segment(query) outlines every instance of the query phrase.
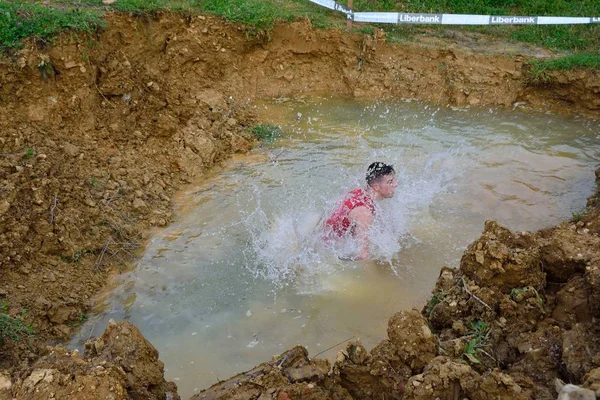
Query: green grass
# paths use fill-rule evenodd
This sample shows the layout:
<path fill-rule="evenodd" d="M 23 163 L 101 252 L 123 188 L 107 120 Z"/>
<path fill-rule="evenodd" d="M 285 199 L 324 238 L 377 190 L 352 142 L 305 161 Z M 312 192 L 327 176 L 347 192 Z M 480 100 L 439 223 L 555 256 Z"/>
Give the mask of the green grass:
<path fill-rule="evenodd" d="M 595 69 L 600 69 L 600 53 L 595 54 L 587 53 L 580 53 L 555 59 L 535 61 L 528 63 L 531 67 L 529 73 L 534 82 L 540 82 L 547 81 L 548 79 L 546 72 L 553 70 L 568 70 L 580 68 Z M 581 215 L 573 214 L 574 221 L 578 216 L 581 220 Z"/>
<path fill-rule="evenodd" d="M 478 357 L 478 352 L 486 353 L 484 349 L 489 345 L 491 332 L 491 327 L 486 323 L 482 321 L 474 321 L 469 324 L 470 331 L 467 334 L 469 340 L 463 354 L 470 362 L 477 364 L 481 363 Z"/>
<path fill-rule="evenodd" d="M 30 149 L 29 147 L 24 149 L 24 153 L 23 154 L 22 159 L 27 160 L 35 156 L 35 152 L 31 147 Z"/>
<path fill-rule="evenodd" d="M 314 26 L 322 28 L 331 27 L 335 25 L 334 19 L 343 19 L 342 15 L 313 4 L 306 0 L 199 0 L 197 2 L 199 9 L 205 12 L 223 17 L 228 20 L 253 26 L 262 29 L 271 29 L 277 22 L 288 21 L 292 21 L 299 18 L 310 18 Z"/>
<path fill-rule="evenodd" d="M 31 326 L 26 324 L 19 318 L 12 317 L 4 312 L 8 309 L 8 303 L 4 301 L 0 303 L 0 344 L 3 344 L 7 341 L 20 341 L 22 337 L 33 335 L 33 330 Z"/>
<path fill-rule="evenodd" d="M 511 300 L 518 302 L 523 300 L 528 293 L 531 293 L 535 299 L 536 303 L 539 308 L 541 312 L 545 314 L 544 303 L 543 299 L 535 288 L 531 286 L 525 286 L 527 287 L 515 288 L 511 289 L 510 296 Z"/>
<path fill-rule="evenodd" d="M 433 294 L 427 306 L 426 311 L 430 315 L 434 307 L 438 304 L 445 298 L 446 294 L 443 290 L 441 292 Z"/>
<path fill-rule="evenodd" d="M 115 10 L 139 14 L 150 13 L 162 10 L 167 10 L 181 12 L 192 12 L 196 7 L 197 0 L 118 0 L 112 4 L 108 5 L 104 5 L 101 0 L 88 0 L 70 1 L 62 0 L 61 3 L 76 3 L 90 7 L 97 7 L 98 9 Z"/>
<path fill-rule="evenodd" d="M 260 124 L 262 125 L 257 125 L 251 128 L 250 132 L 258 139 L 262 141 L 271 141 L 281 136 L 282 132 L 280 128 L 277 126 L 269 124 Z"/>
<path fill-rule="evenodd" d="M 34 3 L 13 1 L 9 2 L 0 1 L 0 50 L 3 50 L 20 47 L 22 39 L 29 37 L 45 41 L 49 40 L 61 32 L 68 30 L 88 32 L 93 32 L 104 25 L 100 12 L 71 6 L 51 5 L 45 5 L 41 3 Z"/>

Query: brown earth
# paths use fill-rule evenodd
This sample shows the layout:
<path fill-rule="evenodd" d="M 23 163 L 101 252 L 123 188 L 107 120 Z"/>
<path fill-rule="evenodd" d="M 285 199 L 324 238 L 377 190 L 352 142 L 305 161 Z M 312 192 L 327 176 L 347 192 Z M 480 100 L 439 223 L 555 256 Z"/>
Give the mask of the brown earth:
<path fill-rule="evenodd" d="M 450 34 L 445 38 L 416 37 L 412 42 L 389 45 L 381 31 L 371 36 L 313 29 L 307 20 L 278 26 L 267 36 L 248 38 L 244 29 L 212 17 L 165 14 L 150 16 L 109 15 L 107 29 L 95 36 L 63 35 L 49 48 L 31 45 L 11 59 L 0 60 L 0 301 L 8 305 L 8 314 L 32 324 L 36 336 L 17 343 L 9 341 L 0 346 L 0 399 L 7 380 L 14 383 L 11 393 L 32 399 L 39 381 L 64 386 L 66 350 L 45 350 L 47 340 L 66 340 L 86 316 L 93 296 L 106 283 L 108 275 L 133 257 L 152 226 L 166 226 L 171 220 L 171 196 L 181 185 L 191 182 L 231 153 L 248 151 L 256 141 L 246 132 L 255 121 L 250 104 L 260 97 L 324 94 L 376 98 L 415 98 L 443 105 L 506 106 L 577 114 L 600 120 L 600 72 L 587 70 L 550 73 L 543 86 L 528 79 L 527 62 L 541 50 L 500 46 L 483 36 Z M 433 384 L 434 376 L 446 376 L 444 386 L 471 396 L 469 385 L 478 382 L 493 394 L 500 383 L 507 397 L 519 387 L 524 394 L 546 386 L 552 376 L 597 382 L 597 373 L 585 375 L 599 361 L 582 355 L 598 346 L 589 336 L 599 309 L 597 253 L 600 209 L 592 207 L 587 225 L 569 225 L 532 234 L 514 234 L 489 222 L 482 238 L 465 253 L 460 271 L 443 270 L 443 301 L 424 314 L 439 333 L 426 332 L 423 317 L 406 312 L 399 316 L 401 329 L 369 353 L 355 343 L 333 369 L 339 378 L 312 378 L 320 388 L 344 387 L 334 396 L 364 398 L 380 392 L 395 399 L 401 389 L 416 396 Z M 477 353 L 482 365 L 470 365 L 458 356 L 474 319 L 486 321 L 492 329 L 495 363 Z M 160 398 L 151 391 L 140 396 L 123 375 L 129 367 L 111 365 L 111 388 L 124 387 L 123 398 Z M 400 345 L 405 329 L 424 328 L 417 338 L 429 351 Z M 69 379 L 93 380 L 90 357 Z M 35 369 L 59 371 L 34 374 L 35 385 L 25 386 Z M 488 368 L 501 366 L 503 372 L 488 373 Z M 528 286 L 514 295 L 511 290 Z M 528 376 L 535 371 L 540 379 Z"/>

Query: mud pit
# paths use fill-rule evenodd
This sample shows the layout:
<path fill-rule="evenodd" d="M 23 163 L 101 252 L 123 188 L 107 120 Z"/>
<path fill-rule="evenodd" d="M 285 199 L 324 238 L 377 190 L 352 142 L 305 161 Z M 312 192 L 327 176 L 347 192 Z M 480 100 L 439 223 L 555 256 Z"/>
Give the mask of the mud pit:
<path fill-rule="evenodd" d="M 418 98 L 440 104 L 517 106 L 579 114 L 596 119 L 600 116 L 600 81 L 597 71 L 555 72 L 546 86 L 533 85 L 525 75 L 527 54 L 482 54 L 449 42 L 387 45 L 382 36 L 369 37 L 313 30 L 307 20 L 275 28 L 269 40 L 247 40 L 242 29 L 203 15 L 187 19 L 162 13 L 149 20 L 120 15 L 110 16 L 107 30 L 94 39 L 63 35 L 52 48 L 22 51 L 14 60 L 3 60 L 0 75 L 0 167 L 0 270 L 0 297 L 9 304 L 8 313 L 32 323 L 36 334 L 27 345 L 8 343 L 1 350 L 2 387 L 23 398 L 45 398 L 47 392 L 79 394 L 80 398 L 96 398 L 96 385 L 77 380 L 91 365 L 67 368 L 64 379 L 53 379 L 58 373 L 39 370 L 58 368 L 43 346 L 46 340 L 67 339 L 84 317 L 93 295 L 105 284 L 108 273 L 134 254 L 149 227 L 167 225 L 171 219 L 170 198 L 175 190 L 233 152 L 248 150 L 254 142 L 245 129 L 256 121 L 246 106 L 259 97 L 330 93 L 366 97 Z M 597 388 L 597 333 L 593 318 L 598 316 L 598 207 L 593 208 L 585 221 L 529 235 L 514 235 L 489 222 L 482 238 L 464 256 L 460 271 L 445 271 L 437 285 L 445 284 L 443 300 L 424 315 L 435 321 L 435 336 L 419 313 L 403 312 L 391 320 L 405 321 L 391 327 L 390 338 L 368 353 L 353 343 L 330 375 L 313 373 L 307 360 L 294 364 L 294 379 L 274 371 L 265 382 L 255 382 L 265 375 L 254 375 L 248 385 L 271 397 L 300 398 L 306 389 L 320 391 L 322 398 L 356 398 L 391 397 L 420 398 L 464 396 L 479 398 L 552 395 L 551 377 L 557 376 Z M 462 347 L 474 320 L 485 320 L 491 327 L 495 364 L 479 354 L 480 364 L 466 364 Z M 163 392 L 150 395 L 128 382 L 115 398 L 135 398 L 140 395 L 161 398 Z M 404 346 L 399 337 L 415 334 L 427 351 Z M 143 371 L 134 362 L 129 365 L 110 364 L 118 374 Z M 45 80 L 37 67 L 42 59 L 53 64 Z M 41 384 L 64 386 L 74 380 L 69 392 L 62 392 Z M 145 381 L 146 391 L 161 384 L 156 379 Z M 514 285 L 534 288 L 511 294 Z"/>

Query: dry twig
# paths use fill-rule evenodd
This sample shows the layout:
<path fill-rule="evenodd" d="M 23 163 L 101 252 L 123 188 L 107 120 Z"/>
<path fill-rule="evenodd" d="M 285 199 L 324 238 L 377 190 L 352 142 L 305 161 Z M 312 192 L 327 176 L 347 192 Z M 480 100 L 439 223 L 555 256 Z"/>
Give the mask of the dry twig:
<path fill-rule="evenodd" d="M 330 347 L 316 354 L 312 357 L 313 359 L 317 357 L 317 356 L 342 344 L 354 338 L 356 336 L 353 336 L 349 338 Z"/>
<path fill-rule="evenodd" d="M 102 260 L 104 256 L 107 251 L 111 241 L 110 237 L 105 244 L 96 261 L 94 265 L 95 270 L 100 268 L 102 264 Z"/>
<path fill-rule="evenodd" d="M 471 292 L 466 283 L 464 279 L 464 277 L 461 277 L 462 282 L 465 290 L 470 296 L 478 301 L 486 307 L 491 311 L 493 312 L 493 309 L 487 304 L 482 300 Z"/>
<path fill-rule="evenodd" d="M 58 201 L 57 195 L 55 194 L 53 205 L 51 208 L 50 213 L 50 224 L 53 225 L 54 223 L 54 210 L 56 209 Z"/>

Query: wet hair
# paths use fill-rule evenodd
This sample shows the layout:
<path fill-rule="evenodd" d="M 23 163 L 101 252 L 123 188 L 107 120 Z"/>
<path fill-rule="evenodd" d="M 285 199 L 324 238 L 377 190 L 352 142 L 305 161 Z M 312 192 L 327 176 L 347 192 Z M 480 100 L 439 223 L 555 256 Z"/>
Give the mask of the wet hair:
<path fill-rule="evenodd" d="M 367 168 L 366 179 L 367 183 L 370 185 L 379 179 L 380 177 L 396 173 L 392 165 L 389 165 L 382 162 L 374 162 Z"/>

